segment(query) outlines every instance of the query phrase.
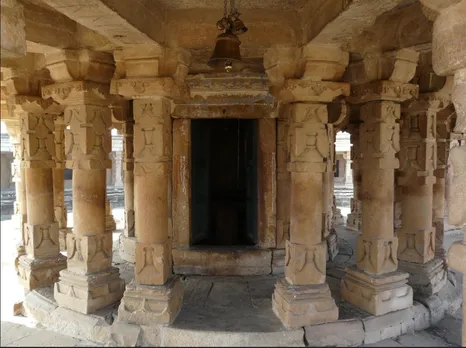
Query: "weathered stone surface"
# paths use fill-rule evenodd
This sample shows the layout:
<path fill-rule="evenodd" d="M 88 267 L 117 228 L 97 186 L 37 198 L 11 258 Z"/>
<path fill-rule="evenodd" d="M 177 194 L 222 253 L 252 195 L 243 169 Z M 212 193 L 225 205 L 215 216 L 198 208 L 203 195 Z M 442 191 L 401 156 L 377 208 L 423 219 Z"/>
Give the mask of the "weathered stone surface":
<path fill-rule="evenodd" d="M 133 281 L 132 283 L 128 284 L 120 305 L 118 313 L 118 320 L 125 322 L 143 325 L 163 324 L 168 325 L 174 321 L 180 310 L 183 302 L 183 288 L 178 277 L 172 277 L 165 285 L 157 286 L 139 285 Z"/>
<path fill-rule="evenodd" d="M 1 7 L 1 54 L 2 58 L 9 58 L 25 56 L 27 52 L 26 42 L 25 19 L 23 11 L 23 5 L 15 0 L 3 1 Z"/>
<path fill-rule="evenodd" d="M 162 328 L 162 334 L 161 345 L 169 347 L 189 346 L 200 347 L 202 346 L 207 347 L 249 346 L 250 347 L 280 346 L 299 347 L 304 347 L 303 333 L 302 329 L 279 332 L 256 332 L 250 333 L 217 331 L 199 330 L 182 330 L 170 327 Z"/>
<path fill-rule="evenodd" d="M 121 236 L 120 234 L 120 246 L 119 250 L 120 256 L 122 259 L 126 261 L 134 264 L 135 263 L 136 251 L 136 247 L 137 241 L 135 237 L 127 237 L 122 234 Z"/>
<path fill-rule="evenodd" d="M 285 259 L 286 253 L 284 249 L 276 249 L 278 250 L 273 250 L 272 255 L 272 274 L 275 275 L 279 275 L 284 274 L 285 270 Z"/>
<path fill-rule="evenodd" d="M 343 299 L 356 306 L 374 315 L 382 315 L 392 311 L 400 310 L 411 306 L 413 302 L 413 291 L 411 287 L 406 284 L 407 280 L 408 274 L 399 272 L 390 273 L 380 276 L 373 277 L 356 268 L 348 268 L 346 271 L 346 277 L 342 279 L 341 288 L 341 294 Z"/>
<path fill-rule="evenodd" d="M 281 278 L 277 283 L 272 299 L 272 305 L 274 312 L 281 320 L 284 326 L 288 328 L 295 328 L 334 321 L 338 320 L 338 308 L 335 304 L 335 302 L 331 295 L 330 290 L 327 284 L 309 285 L 292 285 L 287 282 L 285 278 Z"/>
<path fill-rule="evenodd" d="M 447 271 L 445 270 L 444 261 L 436 258 L 424 264 L 418 264 L 410 262 L 399 261 L 399 269 L 405 272 L 409 273 L 408 284 L 413 288 L 415 299 L 418 296 L 429 296 L 439 292 L 447 282 Z"/>
<path fill-rule="evenodd" d="M 49 319 L 49 317 L 54 310 L 58 307 L 56 303 L 50 299 L 42 295 L 36 291 L 32 291 L 27 294 L 23 303 L 23 307 L 26 315 L 41 323 L 46 323 Z"/>
<path fill-rule="evenodd" d="M 364 343 L 366 344 L 375 343 L 387 339 L 396 337 L 409 332 L 413 332 L 414 330 L 413 326 L 406 325 L 406 322 L 412 322 L 412 312 L 409 308 L 377 316 L 370 317 L 368 318 L 362 319 L 365 331 Z"/>
<path fill-rule="evenodd" d="M 224 251 L 206 250 L 172 250 L 174 268 L 174 273 L 179 274 L 216 275 L 266 275 L 271 273 L 272 251 L 252 250 Z"/>
<path fill-rule="evenodd" d="M 124 281 L 119 276 L 119 272 L 118 268 L 111 268 L 106 271 L 84 275 L 73 273 L 67 270 L 60 271 L 60 281 L 55 284 L 54 290 L 55 298 L 60 307 L 70 308 L 78 312 L 86 314 L 94 312 L 101 308 L 116 302 L 120 300 L 123 295 L 124 289 Z"/>
<path fill-rule="evenodd" d="M 305 332 L 306 340 L 313 346 L 352 346 L 361 345 L 364 341 L 365 334 L 364 332 L 364 328 L 361 321 L 356 319 L 351 320 L 347 320 L 324 324 L 320 325 L 308 326 L 305 327 Z"/>
<path fill-rule="evenodd" d="M 58 280 L 60 271 L 66 268 L 66 257 L 60 254 L 55 257 L 43 259 L 36 259 L 30 258 L 26 255 L 19 257 L 18 273 L 20 282 L 27 290 L 31 290 L 42 287 L 52 285 Z"/>

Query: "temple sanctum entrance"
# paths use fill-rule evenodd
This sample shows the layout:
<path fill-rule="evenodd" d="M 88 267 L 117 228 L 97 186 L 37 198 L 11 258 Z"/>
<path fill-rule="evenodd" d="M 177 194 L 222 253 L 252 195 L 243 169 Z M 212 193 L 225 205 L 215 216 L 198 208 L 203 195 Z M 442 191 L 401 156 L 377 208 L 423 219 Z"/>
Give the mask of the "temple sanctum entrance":
<path fill-rule="evenodd" d="M 192 211 L 191 246 L 220 246 L 255 245 L 257 241 L 257 121 L 253 119 L 228 119 L 212 120 L 202 119 L 192 121 L 191 134 L 192 144 L 191 149 L 192 165 L 191 169 L 192 181 Z"/>

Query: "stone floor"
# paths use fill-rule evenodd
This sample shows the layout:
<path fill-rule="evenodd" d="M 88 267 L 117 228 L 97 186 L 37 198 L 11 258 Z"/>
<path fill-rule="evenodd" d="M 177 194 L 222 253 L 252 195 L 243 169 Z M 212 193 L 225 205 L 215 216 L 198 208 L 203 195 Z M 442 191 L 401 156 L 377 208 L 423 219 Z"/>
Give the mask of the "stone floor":
<path fill-rule="evenodd" d="M 301 346 L 314 344 L 312 330 L 285 330 L 271 310 L 270 301 L 276 279 L 272 276 L 254 277 L 218 277 L 192 276 L 182 278 L 185 288 L 185 296 L 182 310 L 172 327 L 166 329 L 163 345 L 190 345 L 195 333 L 198 339 L 206 339 L 215 337 L 216 343 L 221 342 L 225 345 L 261 345 L 267 335 L 273 335 L 274 345 Z M 82 335 L 67 336 L 35 327 L 33 322 L 27 318 L 13 315 L 13 305 L 15 301 L 20 301 L 24 298 L 22 289 L 17 282 L 13 269 L 12 256 L 14 241 L 11 237 L 11 221 L 2 221 L 1 246 L 1 346 L 101 346 L 98 344 L 84 340 Z M 433 327 L 419 332 L 404 335 L 364 346 L 387 346 L 396 347 L 433 346 L 440 347 L 461 346 L 461 308 L 456 309 Z M 338 232 L 339 237 L 340 253 L 334 261 L 328 264 L 328 281 L 334 297 L 340 308 L 340 319 L 358 318 L 362 320 L 368 317 L 367 313 L 358 310 L 340 300 L 338 288 L 345 267 L 354 262 L 354 249 L 357 233 L 339 227 Z M 114 262 L 120 269 L 122 278 L 128 283 L 133 277 L 133 266 L 120 260 L 116 252 Z M 462 239 L 462 234 L 449 232 L 445 241 L 447 248 L 453 241 Z M 459 289 L 462 281 L 462 274 L 454 274 Z M 114 233 L 114 249 L 117 249 L 118 234 Z M 242 340 L 242 336 L 248 335 L 248 341 Z M 116 313 L 116 307 L 108 309 Z M 344 329 L 339 333 L 347 334 Z"/>

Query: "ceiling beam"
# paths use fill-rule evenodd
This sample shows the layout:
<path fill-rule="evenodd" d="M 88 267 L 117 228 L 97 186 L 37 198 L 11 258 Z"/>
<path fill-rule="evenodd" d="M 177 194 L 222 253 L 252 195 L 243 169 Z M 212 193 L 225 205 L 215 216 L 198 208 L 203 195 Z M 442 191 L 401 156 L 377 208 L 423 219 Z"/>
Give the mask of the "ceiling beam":
<path fill-rule="evenodd" d="M 164 41 L 164 31 L 163 12 L 155 7 L 154 2 L 149 7 L 147 2 L 140 0 L 123 1 L 115 0 L 43 0 L 43 2 L 74 21 L 105 36 L 112 42 L 118 45 L 163 43 Z"/>

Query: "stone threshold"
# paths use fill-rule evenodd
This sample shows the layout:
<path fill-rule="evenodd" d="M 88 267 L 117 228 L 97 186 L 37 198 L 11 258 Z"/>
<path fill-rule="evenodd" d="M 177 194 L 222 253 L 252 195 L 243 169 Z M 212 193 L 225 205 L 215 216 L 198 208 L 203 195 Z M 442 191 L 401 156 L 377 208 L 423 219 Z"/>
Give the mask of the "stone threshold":
<path fill-rule="evenodd" d="M 279 275 L 284 273 L 285 249 L 263 249 L 255 247 L 246 246 L 238 247 L 220 247 L 202 247 L 176 248 L 172 249 L 173 267 L 174 274 L 183 275 L 209 275 L 230 276 L 228 275 L 243 276 L 254 275 L 258 276 L 274 274 L 272 275 Z M 120 237 L 119 255 L 123 260 L 134 264 L 135 260 L 135 255 L 136 239 L 133 237 L 126 237 L 122 234 Z"/>
<path fill-rule="evenodd" d="M 53 297 L 53 291 L 51 287 L 32 291 L 27 294 L 23 303 L 23 314 L 33 319 L 48 330 L 108 346 L 277 346 L 355 346 L 374 343 L 416 331 L 423 330 L 439 322 L 446 313 L 451 313 L 461 306 L 461 298 L 450 281 L 439 293 L 415 303 L 409 308 L 379 316 L 373 316 L 342 301 L 338 303 L 340 311 L 340 321 L 291 330 L 285 328 L 270 327 L 270 331 L 227 330 L 216 328 L 211 321 L 221 319 L 216 316 L 216 310 L 226 316 L 235 318 L 244 316 L 243 312 L 238 314 L 231 308 L 211 308 L 207 316 L 189 319 L 197 324 L 191 327 L 178 325 L 166 326 L 154 325 L 150 326 L 129 324 L 118 321 L 117 310 L 119 303 L 104 308 L 93 314 L 86 315 L 64 308 L 58 307 Z M 256 318 L 252 317 L 247 320 L 267 320 L 259 316 Z M 187 313 L 195 316 L 196 312 L 188 308 Z M 202 307 L 197 313 L 203 313 Z"/>

